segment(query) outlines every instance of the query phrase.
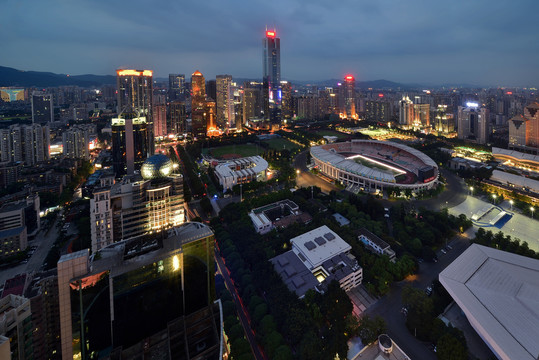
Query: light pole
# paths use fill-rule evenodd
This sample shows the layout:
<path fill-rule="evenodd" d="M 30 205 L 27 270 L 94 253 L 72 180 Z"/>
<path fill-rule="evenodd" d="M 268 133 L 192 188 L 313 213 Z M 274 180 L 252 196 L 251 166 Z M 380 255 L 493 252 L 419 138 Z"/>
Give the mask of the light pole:
<path fill-rule="evenodd" d="M 497 203 L 496 202 L 497 195 L 496 194 L 492 194 L 493 200 L 493 204 Z"/>
<path fill-rule="evenodd" d="M 510 200 L 509 202 L 511 206 L 511 211 L 512 213 L 513 202 L 514 204 L 513 200 Z"/>
<path fill-rule="evenodd" d="M 535 208 L 533 206 L 531 207 L 530 208 L 532 215 L 532 219 L 534 216 L 534 212 Z"/>
<path fill-rule="evenodd" d="M 241 182 L 240 187 L 240 202 L 242 202 L 242 185 L 243 185 Z"/>
<path fill-rule="evenodd" d="M 473 192 L 474 188 L 472 187 L 469 188 L 471 196 L 473 196 Z"/>

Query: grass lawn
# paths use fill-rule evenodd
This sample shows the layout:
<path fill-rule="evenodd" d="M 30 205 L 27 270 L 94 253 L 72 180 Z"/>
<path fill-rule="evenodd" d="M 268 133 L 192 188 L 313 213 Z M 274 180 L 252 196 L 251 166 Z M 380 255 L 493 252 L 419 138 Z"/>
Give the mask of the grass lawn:
<path fill-rule="evenodd" d="M 319 130 L 321 131 L 316 131 L 315 133 L 322 136 L 335 136 L 339 139 L 341 139 L 349 137 L 349 135 L 348 134 L 344 134 L 337 131 L 327 130 Z"/>
<path fill-rule="evenodd" d="M 285 139 L 281 138 L 275 138 L 273 139 L 265 140 L 262 142 L 268 143 L 271 149 L 277 150 L 281 150 L 286 149 L 292 151 L 295 149 L 301 147 Z"/>
<path fill-rule="evenodd" d="M 240 145 L 229 145 L 221 147 L 208 149 L 204 149 L 203 152 L 205 154 L 210 153 L 213 157 L 217 158 L 221 158 L 228 154 L 233 154 L 237 155 L 241 157 L 245 157 L 257 155 L 263 152 L 263 149 L 259 148 L 257 152 L 257 146 L 253 144 L 242 144 Z"/>

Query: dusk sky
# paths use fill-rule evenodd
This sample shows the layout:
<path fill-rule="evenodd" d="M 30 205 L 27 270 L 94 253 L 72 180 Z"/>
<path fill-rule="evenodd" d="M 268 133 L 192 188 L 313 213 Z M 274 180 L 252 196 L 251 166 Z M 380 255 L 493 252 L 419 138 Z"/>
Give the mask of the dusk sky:
<path fill-rule="evenodd" d="M 348 72 L 354 74 L 357 80 L 385 79 L 399 82 L 428 84 L 463 83 L 490 86 L 539 86 L 539 0 L 490 1 L 484 0 L 429 1 L 417 0 L 407 1 L 387 0 L 375 1 L 353 0 L 324 1 L 318 0 L 265 0 L 146 1 L 64 0 L 0 0 L 0 30 L 2 34 L 0 65 L 20 69 L 75 74 L 114 74 L 115 68 L 126 67 L 154 70 L 157 77 L 165 77 L 170 73 L 184 73 L 188 76 L 198 68 L 207 78 L 215 78 L 215 74 L 230 74 L 235 77 L 262 78 L 262 40 L 266 26 L 275 28 L 281 40 L 281 71 L 283 80 L 321 80 L 341 77 Z"/>

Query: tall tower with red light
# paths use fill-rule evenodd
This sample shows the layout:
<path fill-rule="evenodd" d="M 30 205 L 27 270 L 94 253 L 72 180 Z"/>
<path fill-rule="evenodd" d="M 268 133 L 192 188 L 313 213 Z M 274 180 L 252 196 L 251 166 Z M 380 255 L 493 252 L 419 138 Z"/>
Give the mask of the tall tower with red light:
<path fill-rule="evenodd" d="M 263 72 L 264 94 L 264 118 L 273 125 L 280 125 L 281 121 L 281 103 L 282 93 L 281 89 L 280 58 L 280 38 L 277 37 L 275 30 L 266 30 L 265 36 L 263 40 L 264 51 L 263 54 Z"/>
<path fill-rule="evenodd" d="M 343 118 L 350 119 L 356 119 L 358 118 L 356 110 L 356 101 L 355 82 L 355 77 L 349 74 L 344 77 L 344 82 L 342 88 L 342 99 L 343 99 L 341 103 L 343 107 L 341 112 Z"/>

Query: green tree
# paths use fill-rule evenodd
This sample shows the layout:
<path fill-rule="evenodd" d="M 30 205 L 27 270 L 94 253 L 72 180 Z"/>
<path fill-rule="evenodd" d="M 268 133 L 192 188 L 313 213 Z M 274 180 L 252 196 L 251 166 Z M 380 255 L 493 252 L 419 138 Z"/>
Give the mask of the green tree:
<path fill-rule="evenodd" d="M 449 333 L 444 335 L 438 340 L 437 345 L 437 358 L 440 360 L 468 360 L 468 351 L 466 343 L 458 340 L 456 337 Z"/>

